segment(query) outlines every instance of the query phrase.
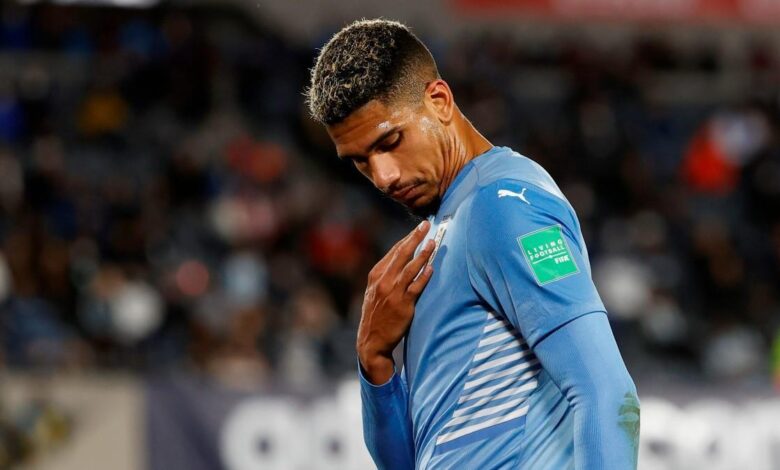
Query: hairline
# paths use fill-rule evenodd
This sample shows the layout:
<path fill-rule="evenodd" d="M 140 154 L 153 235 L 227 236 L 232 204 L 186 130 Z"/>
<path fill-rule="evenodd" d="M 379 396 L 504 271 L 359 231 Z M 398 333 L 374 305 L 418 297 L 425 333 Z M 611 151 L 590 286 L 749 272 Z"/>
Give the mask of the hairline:
<path fill-rule="evenodd" d="M 409 35 L 409 39 L 422 49 L 419 54 L 413 53 L 386 84 L 384 90 L 377 90 L 362 103 L 354 106 L 340 118 L 328 120 L 328 112 L 311 107 L 313 118 L 326 126 L 338 124 L 372 101 L 376 100 L 388 106 L 401 102 L 406 101 L 414 105 L 418 105 L 418 98 L 423 97 L 427 86 L 432 80 L 441 78 L 437 65 L 430 51 L 423 41 L 418 37 L 405 25 L 392 21 L 386 21 L 390 24 L 394 23 L 399 26 Z M 337 33 L 325 44 L 318 57 L 315 66 L 312 70 L 312 79 L 317 69 L 322 66 L 320 62 L 326 49 L 345 31 L 351 27 L 349 25 Z M 315 103 L 313 94 L 319 85 L 313 79 L 306 92 L 307 100 L 310 104 Z M 420 84 L 423 89 L 417 89 Z"/>

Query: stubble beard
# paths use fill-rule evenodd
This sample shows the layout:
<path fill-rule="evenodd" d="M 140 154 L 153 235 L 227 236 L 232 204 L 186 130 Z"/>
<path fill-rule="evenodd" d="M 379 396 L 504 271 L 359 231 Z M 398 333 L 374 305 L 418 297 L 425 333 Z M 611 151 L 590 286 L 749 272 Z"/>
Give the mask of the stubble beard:
<path fill-rule="evenodd" d="M 402 205 L 411 218 L 416 221 L 427 218 L 431 215 L 435 215 L 438 211 L 441 203 L 439 196 L 438 195 L 431 200 L 431 201 L 424 205 L 416 207 L 410 207 L 403 204 Z"/>

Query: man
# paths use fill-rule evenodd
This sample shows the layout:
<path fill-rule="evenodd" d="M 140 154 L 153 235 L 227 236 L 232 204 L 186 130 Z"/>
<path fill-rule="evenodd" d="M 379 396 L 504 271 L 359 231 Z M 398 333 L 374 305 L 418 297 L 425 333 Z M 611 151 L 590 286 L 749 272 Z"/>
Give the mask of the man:
<path fill-rule="evenodd" d="M 313 71 L 307 97 L 313 117 L 326 125 L 340 158 L 350 160 L 376 187 L 425 220 L 386 254 L 369 274 L 357 340 L 365 441 L 377 467 L 384 469 L 634 469 L 636 465 L 640 409 L 634 385 L 624 365 L 609 326 L 604 307 L 591 280 L 588 256 L 575 212 L 547 172 L 536 163 L 506 147 L 494 147 L 461 114 L 429 51 L 404 25 L 386 20 L 363 20 L 345 27 L 322 48 Z M 404 367 L 395 367 L 392 352 L 404 337 Z"/>

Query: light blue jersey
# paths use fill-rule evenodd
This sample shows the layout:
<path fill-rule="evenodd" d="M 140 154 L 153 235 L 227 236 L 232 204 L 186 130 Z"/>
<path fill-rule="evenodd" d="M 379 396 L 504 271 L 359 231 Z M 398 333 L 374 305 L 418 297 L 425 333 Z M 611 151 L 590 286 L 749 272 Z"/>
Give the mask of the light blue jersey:
<path fill-rule="evenodd" d="M 429 238 L 436 238 L 437 247 L 432 258 L 434 273 L 416 305 L 415 315 L 405 342 L 403 370 L 386 385 L 372 386 L 362 378 L 366 441 L 378 466 L 386 468 L 457 469 L 526 468 L 536 470 L 575 469 L 576 420 L 573 411 L 575 388 L 563 385 L 568 379 L 566 371 L 550 375 L 572 363 L 565 340 L 549 355 L 549 369 L 537 347 L 549 334 L 568 323 L 585 316 L 595 314 L 585 328 L 610 337 L 600 343 L 615 342 L 603 317 L 604 307 L 591 279 L 587 250 L 574 211 L 548 173 L 538 164 L 506 147 L 495 147 L 465 164 L 446 192 L 437 215 L 428 217 L 432 225 L 418 252 Z M 631 429 L 622 429 L 620 411 L 621 403 L 616 403 L 609 416 L 616 437 L 627 450 L 620 460 L 631 461 Z M 621 401 L 624 391 L 636 399 L 632 383 L 626 383 L 613 401 Z M 607 350 L 608 360 L 623 365 L 616 348 Z M 582 440 L 591 439 L 592 432 L 583 430 Z M 582 413 L 581 425 L 587 426 L 587 413 Z M 602 468 L 633 468 L 629 464 Z"/>

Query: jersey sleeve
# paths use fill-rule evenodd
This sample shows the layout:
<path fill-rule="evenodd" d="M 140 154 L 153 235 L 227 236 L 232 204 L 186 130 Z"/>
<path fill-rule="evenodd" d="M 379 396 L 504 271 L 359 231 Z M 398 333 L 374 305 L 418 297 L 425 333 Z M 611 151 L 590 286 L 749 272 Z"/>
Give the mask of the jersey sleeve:
<path fill-rule="evenodd" d="M 467 263 L 470 281 L 477 292 L 496 312 L 502 315 L 520 331 L 531 347 L 559 326 L 588 313 L 605 310 L 591 277 L 589 261 L 577 218 L 572 208 L 563 198 L 537 186 L 519 180 L 501 179 L 479 189 L 472 202 L 467 230 Z"/>
<path fill-rule="evenodd" d="M 561 326 L 537 344 L 534 351 L 545 370 L 569 403 L 573 413 L 575 469 L 600 470 L 634 470 L 637 466 L 638 448 L 640 428 L 640 405 L 636 387 L 623 361 L 605 313 L 597 312 L 582 316 Z"/>
<path fill-rule="evenodd" d="M 363 428 L 364 441 L 371 456 L 379 470 L 413 470 L 415 465 L 415 454 L 411 423 L 408 411 L 408 389 L 402 374 L 394 373 L 386 384 L 374 385 L 367 380 L 358 361 L 358 371 L 361 393 Z"/>

